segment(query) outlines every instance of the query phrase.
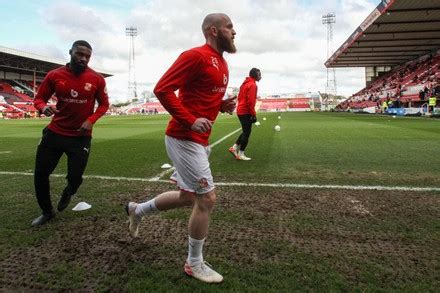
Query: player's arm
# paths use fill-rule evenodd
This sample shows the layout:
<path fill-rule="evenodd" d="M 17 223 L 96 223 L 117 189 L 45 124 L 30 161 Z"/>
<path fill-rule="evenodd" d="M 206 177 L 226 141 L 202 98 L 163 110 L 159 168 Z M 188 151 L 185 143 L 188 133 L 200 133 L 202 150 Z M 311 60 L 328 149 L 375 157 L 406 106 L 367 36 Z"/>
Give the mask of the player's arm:
<path fill-rule="evenodd" d="M 34 103 L 34 107 L 41 113 L 47 116 L 50 116 L 56 113 L 58 113 L 58 110 L 53 106 L 47 105 L 48 100 L 49 100 L 55 91 L 54 88 L 54 84 L 52 80 L 52 74 L 48 73 L 41 84 L 35 97 L 33 103 Z"/>
<path fill-rule="evenodd" d="M 109 107 L 109 100 L 107 91 L 105 79 L 102 77 L 96 93 L 95 94 L 95 98 L 98 103 L 98 106 L 94 113 L 89 117 L 84 122 L 80 128 L 79 131 L 85 131 L 92 130 L 93 126 L 99 118 L 103 116 L 107 111 Z"/>
<path fill-rule="evenodd" d="M 255 109 L 257 94 L 257 86 L 258 85 L 254 84 L 250 86 L 248 92 L 248 105 L 251 112 L 252 117 L 256 117 L 256 113 Z"/>
<path fill-rule="evenodd" d="M 161 78 L 154 89 L 154 93 L 166 110 L 181 124 L 188 128 L 191 128 L 198 118 L 193 115 L 185 108 L 183 106 L 180 99 L 176 96 L 175 91 L 182 87 L 187 83 L 192 81 L 200 72 L 203 67 L 203 61 L 202 57 L 199 53 L 191 51 L 186 51 L 180 55 L 174 63 Z"/>

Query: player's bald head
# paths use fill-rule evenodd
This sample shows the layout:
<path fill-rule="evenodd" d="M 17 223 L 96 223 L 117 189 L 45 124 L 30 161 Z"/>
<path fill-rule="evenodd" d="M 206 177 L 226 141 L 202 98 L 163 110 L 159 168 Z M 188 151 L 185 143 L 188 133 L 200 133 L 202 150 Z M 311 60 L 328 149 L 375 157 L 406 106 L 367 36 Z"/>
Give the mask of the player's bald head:
<path fill-rule="evenodd" d="M 211 13 L 206 16 L 202 24 L 202 30 L 205 37 L 207 37 L 209 33 L 209 29 L 214 26 L 214 27 L 218 28 L 221 26 L 222 22 L 229 19 L 229 18 L 226 14 L 222 13 Z"/>

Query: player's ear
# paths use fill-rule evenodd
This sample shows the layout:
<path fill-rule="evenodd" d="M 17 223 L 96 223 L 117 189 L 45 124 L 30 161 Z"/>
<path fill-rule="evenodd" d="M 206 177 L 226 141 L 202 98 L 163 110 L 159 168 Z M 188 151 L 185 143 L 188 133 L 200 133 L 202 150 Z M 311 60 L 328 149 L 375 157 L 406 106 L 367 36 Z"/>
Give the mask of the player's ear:
<path fill-rule="evenodd" d="M 72 49 L 69 50 L 69 55 L 72 55 Z"/>
<path fill-rule="evenodd" d="M 217 28 L 214 26 L 213 25 L 210 29 L 213 35 L 213 36 L 217 36 L 218 32 Z"/>

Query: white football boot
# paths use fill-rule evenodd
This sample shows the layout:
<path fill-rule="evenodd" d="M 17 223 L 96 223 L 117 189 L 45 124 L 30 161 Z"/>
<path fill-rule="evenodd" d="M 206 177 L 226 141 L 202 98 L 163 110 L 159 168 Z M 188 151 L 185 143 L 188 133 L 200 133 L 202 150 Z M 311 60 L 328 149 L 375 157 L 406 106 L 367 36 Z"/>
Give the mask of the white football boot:
<path fill-rule="evenodd" d="M 139 230 L 139 226 L 141 222 L 142 218 L 141 216 L 137 216 L 135 212 L 136 208 L 138 204 L 134 202 L 130 202 L 126 205 L 125 209 L 128 216 L 129 222 L 129 232 L 131 236 L 135 238 L 138 237 Z"/>
<path fill-rule="evenodd" d="M 229 152 L 235 157 L 237 157 L 238 153 L 236 148 L 233 146 L 229 148 Z"/>
<path fill-rule="evenodd" d="M 248 157 L 243 153 L 239 154 L 241 153 L 237 154 L 236 159 L 239 160 L 248 161 L 252 159 Z"/>
<path fill-rule="evenodd" d="M 193 266 L 188 263 L 188 261 L 187 260 L 184 267 L 184 271 L 187 275 L 206 283 L 219 283 L 223 281 L 223 276 L 218 273 L 212 269 L 210 264 L 206 262 L 201 262 Z"/>

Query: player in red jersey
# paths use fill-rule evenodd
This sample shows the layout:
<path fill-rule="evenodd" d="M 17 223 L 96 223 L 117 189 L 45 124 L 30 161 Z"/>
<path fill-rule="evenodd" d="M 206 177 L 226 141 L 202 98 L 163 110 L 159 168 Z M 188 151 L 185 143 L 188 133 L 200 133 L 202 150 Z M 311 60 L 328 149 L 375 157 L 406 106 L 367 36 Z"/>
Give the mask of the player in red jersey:
<path fill-rule="evenodd" d="M 189 231 L 188 256 L 184 268 L 186 274 L 204 282 L 217 283 L 222 281 L 223 277 L 207 265 L 202 256 L 202 248 L 207 235 L 210 216 L 216 201 L 216 195 L 208 158 L 210 150 L 208 140 L 212 126 L 219 112 L 226 112 L 231 114 L 235 108 L 235 97 L 223 100 L 227 87 L 229 76 L 227 64 L 223 56 L 223 52 L 236 53 L 234 42 L 235 33 L 231 20 L 227 15 L 220 13 L 208 14 L 203 21 L 202 28 L 206 41 L 205 45 L 191 49 L 182 53 L 155 86 L 154 92 L 162 104 L 172 116 L 167 128 L 165 140 L 167 152 L 174 165 L 175 171 L 171 177 L 177 184 L 180 190 L 165 192 L 146 202 L 140 204 L 129 202 L 126 208 L 130 223 L 129 228 L 130 234 L 135 237 L 138 235 L 138 227 L 143 216 L 156 212 L 187 206 L 192 207 L 192 213 L 189 220 Z M 174 93 L 179 90 L 178 98 Z"/>
<path fill-rule="evenodd" d="M 41 142 L 37 147 L 34 181 L 35 190 L 38 203 L 43 213 L 31 223 L 35 226 L 44 224 L 53 218 L 54 214 L 51 201 L 49 176 L 57 165 L 62 154 L 66 153 L 68 161 L 67 185 L 62 193 L 57 207 L 58 211 L 64 210 L 70 202 L 71 196 L 75 194 L 82 182 L 82 176 L 86 167 L 90 151 L 92 129 L 95 122 L 106 113 L 109 103 L 104 77 L 87 66 L 92 53 L 92 48 L 88 42 L 80 40 L 73 43 L 72 47 L 69 53 L 71 57 L 70 63 L 49 72 L 43 81 L 34 100 L 34 105 L 39 112 L 47 116 L 54 115 L 49 125 L 43 129 Z M 56 107 L 46 104 L 53 94 L 57 99 Z M 94 112 L 94 108 L 96 100 L 99 105 Z"/>
<path fill-rule="evenodd" d="M 253 123 L 257 122 L 255 107 L 257 95 L 257 89 L 256 81 L 261 81 L 261 71 L 256 68 L 252 68 L 249 73 L 249 77 L 247 77 L 241 86 L 239 92 L 238 99 L 237 114 L 242 127 L 242 133 L 239 137 L 236 142 L 229 150 L 234 156 L 238 160 L 251 160 L 251 158 L 247 157 L 244 152 L 248 144 L 249 139 Z"/>

